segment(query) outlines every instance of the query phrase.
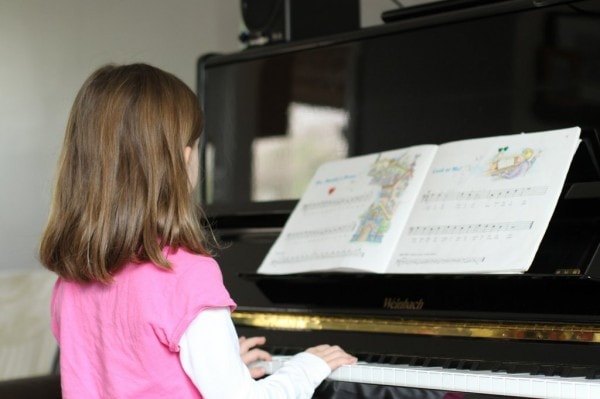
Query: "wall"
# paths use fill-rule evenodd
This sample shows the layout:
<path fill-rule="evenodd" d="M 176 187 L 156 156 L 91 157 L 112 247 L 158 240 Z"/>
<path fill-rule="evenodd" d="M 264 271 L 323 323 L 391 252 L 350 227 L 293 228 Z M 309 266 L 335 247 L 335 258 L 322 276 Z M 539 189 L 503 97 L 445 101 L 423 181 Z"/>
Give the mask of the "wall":
<path fill-rule="evenodd" d="M 54 171 L 70 107 L 76 92 L 85 78 L 100 65 L 110 62 L 122 63 L 144 61 L 172 72 L 195 88 L 195 60 L 202 52 L 236 50 L 239 21 L 238 8 L 236 2 L 215 0 L 51 0 L 0 0 L 0 254 L 0 380 L 47 373 L 51 368 L 57 344 L 49 329 L 48 303 L 54 276 L 40 267 L 37 257 L 39 237 L 46 220 Z"/>
<path fill-rule="evenodd" d="M 37 246 L 47 215 L 53 175 L 70 106 L 81 83 L 96 67 L 109 62 L 125 63 L 139 61 L 148 62 L 173 73 L 195 89 L 195 63 L 199 55 L 211 51 L 228 52 L 241 48 L 237 38 L 241 22 L 238 0 L 101 0 L 0 0 L 0 254 L 0 270 L 34 270 L 40 267 L 37 258 Z M 363 0 L 361 7 L 363 27 L 378 24 L 381 11 L 395 6 L 391 0 Z"/>
<path fill-rule="evenodd" d="M 175 74 L 195 88 L 195 60 L 202 52 L 235 50 L 238 46 L 239 15 L 237 2 L 214 0 L 104 0 L 100 1 L 84 0 L 0 0 L 0 243 L 0 270 L 38 268 L 36 253 L 40 232 L 45 224 L 55 164 L 57 159 L 70 106 L 78 88 L 91 71 L 108 62 L 124 63 L 138 61 L 148 62 Z"/>

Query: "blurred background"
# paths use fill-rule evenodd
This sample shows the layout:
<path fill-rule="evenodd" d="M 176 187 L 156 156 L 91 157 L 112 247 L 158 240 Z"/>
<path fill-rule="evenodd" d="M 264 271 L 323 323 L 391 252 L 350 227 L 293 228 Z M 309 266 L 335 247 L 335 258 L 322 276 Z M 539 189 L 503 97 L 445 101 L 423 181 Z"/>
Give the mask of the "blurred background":
<path fill-rule="evenodd" d="M 0 380 L 46 373 L 50 369 L 55 348 L 49 328 L 48 300 L 54 279 L 53 275 L 42 268 L 37 259 L 38 241 L 48 213 L 54 169 L 58 156 L 70 107 L 78 89 L 92 71 L 106 63 L 146 62 L 175 74 L 192 88 L 196 89 L 196 61 L 201 55 L 214 52 L 225 53 L 242 50 L 239 34 L 244 30 L 239 0 L 102 0 L 0 0 L 0 253 Z M 389 0 L 360 0 L 360 25 L 364 27 L 380 24 L 382 11 L 398 7 L 400 3 Z"/>

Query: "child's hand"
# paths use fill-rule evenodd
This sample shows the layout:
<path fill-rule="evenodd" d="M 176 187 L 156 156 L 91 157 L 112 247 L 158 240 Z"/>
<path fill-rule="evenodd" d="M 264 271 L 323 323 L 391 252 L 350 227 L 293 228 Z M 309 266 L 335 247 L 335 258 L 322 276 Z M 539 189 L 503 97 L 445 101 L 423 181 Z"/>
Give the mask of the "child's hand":
<path fill-rule="evenodd" d="M 343 365 L 347 365 L 356 364 L 357 358 L 347 353 L 337 345 L 332 346 L 330 345 L 321 345 L 313 347 L 307 349 L 306 352 L 313 354 L 319 357 L 325 361 L 331 369 L 332 371 L 338 368 Z"/>
<path fill-rule="evenodd" d="M 264 361 L 268 361 L 272 360 L 271 354 L 261 349 L 256 348 L 256 346 L 264 345 L 266 341 L 266 337 L 254 337 L 246 338 L 242 336 L 239 339 L 241 360 L 247 365 L 249 365 L 253 362 L 261 360 Z M 253 378 L 259 378 L 265 376 L 265 369 L 262 367 L 250 367 L 250 373 Z"/>

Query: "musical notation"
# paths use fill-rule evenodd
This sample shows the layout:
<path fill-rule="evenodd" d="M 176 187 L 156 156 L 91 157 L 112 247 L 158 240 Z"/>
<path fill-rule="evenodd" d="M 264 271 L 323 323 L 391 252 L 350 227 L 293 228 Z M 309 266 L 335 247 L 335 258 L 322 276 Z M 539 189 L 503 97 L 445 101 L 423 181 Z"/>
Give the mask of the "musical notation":
<path fill-rule="evenodd" d="M 517 221 L 513 222 L 504 222 L 482 223 L 465 224 L 445 225 L 409 226 L 408 236 L 434 235 L 478 234 L 487 233 L 495 233 L 510 232 L 522 230 L 530 230 L 535 222 L 532 221 Z"/>
<path fill-rule="evenodd" d="M 303 240 L 316 239 L 322 237 L 330 237 L 333 235 L 344 234 L 353 232 L 356 226 L 356 222 L 352 222 L 348 223 L 334 226 L 328 226 L 323 228 L 306 230 L 296 231 L 287 233 L 286 236 L 288 240 Z"/>
<path fill-rule="evenodd" d="M 431 191 L 427 191 L 420 196 L 420 202 L 427 203 L 445 201 L 469 201 L 490 200 L 514 198 L 524 197 L 541 196 L 546 194 L 548 190 L 548 186 L 533 186 L 531 187 L 521 187 L 506 189 L 490 189 L 478 190 L 456 191 L 441 191 L 435 192 Z"/>
<path fill-rule="evenodd" d="M 485 257 L 435 257 L 431 258 L 409 257 L 403 257 L 401 256 L 395 259 L 395 265 L 399 266 L 407 264 L 414 265 L 439 264 L 470 264 L 477 265 L 481 264 L 485 261 Z"/>
<path fill-rule="evenodd" d="M 364 203 L 365 202 L 370 200 L 372 196 L 372 192 L 367 192 L 359 195 L 343 197 L 338 197 L 329 199 L 325 199 L 320 201 L 310 202 L 306 203 L 301 206 L 302 211 L 306 212 L 327 210 L 329 209 L 341 207 L 346 207 Z"/>
<path fill-rule="evenodd" d="M 272 261 L 273 265 L 278 265 L 298 263 L 309 261 L 328 260 L 339 258 L 363 258 L 366 254 L 359 248 L 355 249 L 328 250 L 324 251 L 315 251 L 292 256 L 276 256 Z"/>

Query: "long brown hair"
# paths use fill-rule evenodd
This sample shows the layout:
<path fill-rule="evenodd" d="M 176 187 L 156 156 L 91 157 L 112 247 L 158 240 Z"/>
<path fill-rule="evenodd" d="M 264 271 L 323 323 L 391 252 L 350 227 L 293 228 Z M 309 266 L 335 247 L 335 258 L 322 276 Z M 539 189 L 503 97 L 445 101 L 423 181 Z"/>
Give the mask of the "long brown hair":
<path fill-rule="evenodd" d="M 199 254 L 210 254 L 199 218 L 197 206 L 192 199 L 183 151 L 184 147 L 194 145 L 202 130 L 203 116 L 197 97 L 183 82 L 171 74 L 145 64 L 133 64 L 123 66 L 107 65 L 97 70 L 86 80 L 75 99 L 68 122 L 59 163 L 49 219 L 41 240 L 40 259 L 46 267 L 68 280 L 110 282 L 114 273 L 129 262 L 151 261 L 159 267 L 167 269 L 171 267 L 162 251 L 167 245 L 172 249 L 182 247 Z"/>

